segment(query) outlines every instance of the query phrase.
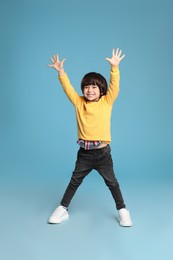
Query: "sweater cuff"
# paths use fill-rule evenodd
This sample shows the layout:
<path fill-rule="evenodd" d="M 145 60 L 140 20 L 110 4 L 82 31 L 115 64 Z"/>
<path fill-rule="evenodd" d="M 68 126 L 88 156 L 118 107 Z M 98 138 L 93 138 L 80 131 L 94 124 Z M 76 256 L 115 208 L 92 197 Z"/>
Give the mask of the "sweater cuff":
<path fill-rule="evenodd" d="M 114 72 L 119 72 L 119 67 L 117 66 L 111 66 L 111 71 Z"/>
<path fill-rule="evenodd" d="M 60 75 L 58 73 L 58 79 L 64 78 L 68 76 L 67 75 L 65 71 L 64 73 Z"/>

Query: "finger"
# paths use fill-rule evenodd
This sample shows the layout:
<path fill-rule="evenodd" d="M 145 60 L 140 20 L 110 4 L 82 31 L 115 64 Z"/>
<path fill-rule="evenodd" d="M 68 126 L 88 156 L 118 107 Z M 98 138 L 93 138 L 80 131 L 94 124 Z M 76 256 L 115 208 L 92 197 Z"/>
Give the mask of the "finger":
<path fill-rule="evenodd" d="M 120 61 L 125 57 L 125 53 L 120 59 Z"/>
<path fill-rule="evenodd" d="M 59 57 L 57 53 L 56 56 L 56 61 L 59 61 Z"/>
<path fill-rule="evenodd" d="M 121 56 L 122 50 L 120 50 L 118 56 L 119 58 Z"/>
<path fill-rule="evenodd" d="M 58 61 L 57 60 L 57 58 L 55 54 L 54 56 L 54 62 Z"/>
<path fill-rule="evenodd" d="M 64 58 L 61 63 L 63 65 L 66 59 Z"/>
<path fill-rule="evenodd" d="M 48 64 L 48 68 L 49 67 L 53 68 L 54 65 Z"/>
<path fill-rule="evenodd" d="M 110 62 L 110 58 L 106 58 L 107 61 Z"/>
<path fill-rule="evenodd" d="M 116 54 L 114 55 L 118 56 L 119 48 L 116 49 Z"/>
<path fill-rule="evenodd" d="M 116 55 L 115 54 L 115 49 L 113 47 L 112 52 L 112 56 Z"/>
<path fill-rule="evenodd" d="M 52 62 L 53 64 L 54 62 L 53 58 L 50 58 L 50 59 Z"/>

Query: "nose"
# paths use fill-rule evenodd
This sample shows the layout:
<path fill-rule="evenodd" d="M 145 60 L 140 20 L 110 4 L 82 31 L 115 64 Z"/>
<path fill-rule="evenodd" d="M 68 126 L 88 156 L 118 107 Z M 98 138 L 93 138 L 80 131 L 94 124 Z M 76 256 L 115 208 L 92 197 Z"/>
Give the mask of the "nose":
<path fill-rule="evenodd" d="M 88 91 L 89 92 L 93 91 L 92 90 L 92 86 L 89 86 Z"/>

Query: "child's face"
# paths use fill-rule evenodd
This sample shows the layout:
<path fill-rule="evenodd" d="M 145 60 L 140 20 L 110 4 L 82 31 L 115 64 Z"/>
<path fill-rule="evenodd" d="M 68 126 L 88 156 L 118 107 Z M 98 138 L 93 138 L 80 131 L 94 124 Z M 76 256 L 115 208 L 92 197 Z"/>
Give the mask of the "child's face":
<path fill-rule="evenodd" d="M 100 96 L 100 90 L 98 86 L 96 85 L 87 85 L 89 86 L 85 86 L 83 90 L 84 97 L 89 101 L 91 101 L 95 102 L 99 100 Z"/>

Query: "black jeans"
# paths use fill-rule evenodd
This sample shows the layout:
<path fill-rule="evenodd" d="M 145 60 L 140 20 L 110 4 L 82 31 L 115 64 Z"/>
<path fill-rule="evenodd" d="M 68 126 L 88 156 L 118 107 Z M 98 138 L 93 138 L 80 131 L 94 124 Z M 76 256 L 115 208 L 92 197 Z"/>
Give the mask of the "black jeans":
<path fill-rule="evenodd" d="M 103 178 L 106 184 L 110 190 L 114 200 L 116 204 L 116 208 L 118 209 L 125 208 L 125 206 L 121 191 L 119 185 L 119 184 L 115 176 L 113 168 L 113 163 L 111 154 L 111 150 L 109 145 L 106 146 L 106 147 L 98 149 L 90 150 L 86 150 L 82 148 L 80 148 L 77 155 L 77 159 L 75 168 L 72 175 L 71 179 L 62 199 L 61 204 L 62 206 L 67 207 L 69 206 L 70 202 L 74 195 L 77 189 L 80 185 L 85 177 L 94 169 L 98 171 L 98 172 Z"/>

